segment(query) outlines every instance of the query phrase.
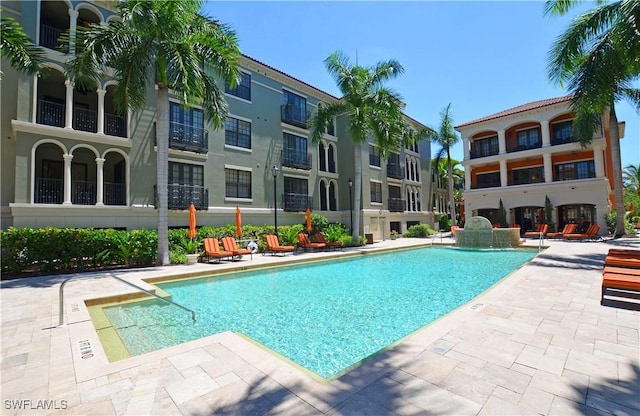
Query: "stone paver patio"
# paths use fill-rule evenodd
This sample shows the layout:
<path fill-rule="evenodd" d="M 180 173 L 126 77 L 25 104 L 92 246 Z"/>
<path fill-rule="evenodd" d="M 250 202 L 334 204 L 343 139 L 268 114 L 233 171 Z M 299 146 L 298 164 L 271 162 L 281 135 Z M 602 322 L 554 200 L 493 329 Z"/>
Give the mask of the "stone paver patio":
<path fill-rule="evenodd" d="M 65 289 L 65 325 L 58 327 L 58 295 L 60 283 L 69 276 L 56 276 L 6 281 L 1 284 L 1 391 L 3 415 L 36 415 L 59 414 L 84 415 L 194 415 L 217 414 L 250 415 L 274 414 L 293 415 L 418 415 L 422 414 L 495 415 L 640 414 L 639 311 L 600 305 L 601 272 L 606 251 L 614 245 L 640 249 L 640 239 L 622 239 L 603 243 L 544 241 L 549 247 L 536 258 L 475 299 L 337 379 L 326 383 L 291 365 L 239 335 L 228 332 L 109 364 L 84 304 L 85 299 L 130 293 L 131 289 L 117 280 L 104 278 L 69 282 Z M 112 272 L 140 285 L 145 278 L 287 262 L 343 254 L 339 253 L 308 253 L 282 258 L 258 255 L 233 264 L 178 266 Z M 375 243 L 365 251 L 424 244 L 426 240 L 400 239 Z M 451 242 L 446 237 L 432 242 Z"/>

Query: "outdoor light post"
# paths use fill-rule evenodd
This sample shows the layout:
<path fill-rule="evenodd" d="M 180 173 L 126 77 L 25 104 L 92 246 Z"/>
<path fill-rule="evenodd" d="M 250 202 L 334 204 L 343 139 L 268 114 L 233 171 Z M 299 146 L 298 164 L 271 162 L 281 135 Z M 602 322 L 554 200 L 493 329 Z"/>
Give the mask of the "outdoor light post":
<path fill-rule="evenodd" d="M 348 181 L 349 191 L 350 211 L 350 231 L 352 235 L 353 233 L 353 214 L 352 195 L 352 190 L 353 182 L 351 178 L 349 178 Z"/>
<path fill-rule="evenodd" d="M 271 170 L 273 176 L 274 192 L 274 226 L 275 230 L 274 233 L 277 237 L 278 233 L 277 228 L 277 178 L 279 171 L 278 167 L 274 164 Z"/>

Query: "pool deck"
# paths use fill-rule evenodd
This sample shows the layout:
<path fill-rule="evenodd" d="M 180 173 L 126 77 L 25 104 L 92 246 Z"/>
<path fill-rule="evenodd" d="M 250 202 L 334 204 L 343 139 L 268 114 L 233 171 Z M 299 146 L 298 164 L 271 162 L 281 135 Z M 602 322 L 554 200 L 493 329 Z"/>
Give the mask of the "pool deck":
<path fill-rule="evenodd" d="M 603 260 L 608 249 L 615 246 L 640 249 L 640 239 L 631 238 L 604 242 L 583 242 L 543 241 L 549 247 L 530 262 L 475 299 L 337 379 L 329 382 L 320 381 L 243 337 L 229 332 L 112 363 L 107 361 L 83 300 L 107 296 L 126 296 L 132 289 L 116 280 L 104 278 L 72 281 L 65 287 L 65 325 L 58 326 L 58 290 L 66 275 L 6 281 L 1 283 L 1 381 L 2 415 L 43 415 L 52 414 L 93 415 L 197 415 L 220 414 L 245 415 L 279 414 L 286 415 L 417 415 L 421 414 L 490 415 L 542 414 L 546 415 L 599 414 L 631 415 L 640 413 L 640 311 L 600 304 Z M 346 250 L 333 252 L 307 253 L 278 257 L 257 255 L 234 263 L 160 267 L 75 275 L 102 277 L 111 273 L 137 283 L 146 278 L 268 265 L 359 252 Z M 377 242 L 359 251 L 406 247 L 426 243 L 451 243 L 449 237 L 422 240 L 416 238 Z M 536 248 L 538 241 L 528 240 Z"/>

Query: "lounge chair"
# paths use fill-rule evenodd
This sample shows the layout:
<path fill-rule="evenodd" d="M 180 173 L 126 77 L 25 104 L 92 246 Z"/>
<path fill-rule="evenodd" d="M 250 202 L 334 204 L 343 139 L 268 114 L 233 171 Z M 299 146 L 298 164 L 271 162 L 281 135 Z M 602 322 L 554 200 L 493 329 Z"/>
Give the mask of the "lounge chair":
<path fill-rule="evenodd" d="M 217 260 L 216 263 L 220 263 L 222 259 L 226 258 L 233 259 L 233 252 L 220 250 L 218 239 L 214 238 L 204 238 L 204 252 L 201 257 L 204 261 L 205 259 L 208 263 L 212 259 Z"/>
<path fill-rule="evenodd" d="M 610 294 L 621 297 L 628 297 L 636 299 L 640 299 L 640 275 L 625 274 L 609 272 L 604 272 L 603 276 L 601 298 L 601 304 L 603 304 L 608 290 L 612 290 L 615 292 Z"/>
<path fill-rule="evenodd" d="M 593 224 L 583 233 L 568 233 L 563 235 L 563 238 L 570 240 L 592 240 L 603 239 L 598 234 L 600 228 L 598 224 Z"/>
<path fill-rule="evenodd" d="M 452 225 L 451 228 L 451 236 L 454 237 L 456 236 L 456 232 L 459 227 L 460 226 L 455 225 Z"/>
<path fill-rule="evenodd" d="M 298 236 L 299 246 L 304 249 L 306 250 L 311 249 L 315 250 L 319 249 L 323 249 L 327 247 L 327 245 L 323 243 L 314 243 L 310 241 L 308 235 L 304 233 L 299 233 Z"/>
<path fill-rule="evenodd" d="M 283 257 L 287 252 L 295 252 L 295 246 L 287 245 L 280 245 L 277 235 L 266 235 L 266 251 L 262 254 L 269 252 L 273 255 L 277 253 L 282 253 Z"/>
<path fill-rule="evenodd" d="M 243 255 L 246 254 L 250 255 L 252 260 L 252 251 L 249 249 L 242 249 L 238 248 L 235 238 L 231 237 L 222 237 L 222 243 L 225 251 L 229 251 L 233 254 L 233 258 L 238 259 Z"/>
<path fill-rule="evenodd" d="M 546 236 L 548 229 L 548 224 L 538 224 L 535 231 L 524 232 L 524 237 L 526 238 L 538 238 Z"/>
<path fill-rule="evenodd" d="M 605 265 L 608 266 L 624 267 L 629 268 L 640 268 L 640 256 L 636 256 L 624 254 L 610 254 L 605 257 Z"/>
<path fill-rule="evenodd" d="M 322 233 L 318 233 L 314 235 L 314 239 L 316 243 L 321 243 L 325 244 L 327 248 L 331 248 L 335 249 L 344 247 L 342 243 L 338 241 L 332 242 L 327 242 Z"/>
<path fill-rule="evenodd" d="M 568 224 L 566 224 L 561 232 L 559 232 L 547 233 L 546 237 L 549 238 L 562 238 L 565 234 L 574 233 L 577 229 L 577 225 L 572 223 Z"/>

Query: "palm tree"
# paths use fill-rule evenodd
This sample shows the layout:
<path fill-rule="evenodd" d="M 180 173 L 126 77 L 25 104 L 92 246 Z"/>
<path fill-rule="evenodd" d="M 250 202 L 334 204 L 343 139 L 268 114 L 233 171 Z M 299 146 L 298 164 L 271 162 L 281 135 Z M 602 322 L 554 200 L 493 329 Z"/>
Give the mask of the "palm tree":
<path fill-rule="evenodd" d="M 451 209 L 450 215 L 452 225 L 456 225 L 456 214 L 454 188 L 453 161 L 451 157 L 451 149 L 460 139 L 458 135 L 454 132 L 451 110 L 451 103 L 441 111 L 441 121 L 438 131 L 433 130 L 427 134 L 429 140 L 439 145 L 440 147 L 436 154 L 436 166 L 440 165 L 440 160 L 446 156 L 447 178 L 449 201 Z"/>
<path fill-rule="evenodd" d="M 453 181 L 454 183 L 454 199 L 458 200 L 462 196 L 460 190 L 464 188 L 464 170 L 462 169 L 459 161 L 452 158 L 451 160 Z M 447 160 L 438 158 L 431 159 L 431 166 L 434 167 L 433 174 L 439 178 L 441 183 L 445 185 L 448 189 L 449 178 L 448 180 L 448 167 Z M 433 191 L 431 190 L 431 194 L 433 197 Z"/>
<path fill-rule="evenodd" d="M 325 66 L 336 82 L 343 96 L 339 101 L 319 106 L 309 119 L 310 137 L 315 144 L 319 142 L 327 128 L 337 116 L 346 115 L 349 133 L 354 145 L 355 173 L 354 188 L 354 224 L 351 236 L 354 242 L 359 240 L 362 172 L 361 147 L 372 136 L 383 157 L 391 150 L 398 149 L 407 138 L 409 133 L 402 111 L 403 105 L 400 95 L 390 89 L 383 86 L 384 82 L 396 77 L 404 72 L 403 67 L 395 60 L 379 62 L 372 68 L 356 65 L 352 65 L 347 57 L 338 50 L 325 59 Z"/>
<path fill-rule="evenodd" d="M 168 247 L 168 194 L 169 90 L 176 91 L 185 107 L 201 103 L 206 119 L 217 128 L 221 127 L 227 115 L 227 106 L 223 92 L 217 84 L 215 77 L 220 77 L 231 86 L 235 85 L 239 77 L 237 65 L 240 55 L 234 31 L 228 26 L 199 14 L 202 2 L 198 0 L 147 1 L 143 0 L 120 1 L 117 5 L 122 21 L 114 21 L 107 25 L 94 25 L 86 29 L 78 28 L 76 47 L 77 53 L 68 70 L 69 77 L 81 86 L 101 78 L 106 68 L 113 68 L 118 83 L 115 92 L 115 102 L 120 112 L 142 109 L 145 103 L 147 89 L 152 88 L 155 74 L 156 100 L 158 246 L 158 265 L 169 264 Z"/>
<path fill-rule="evenodd" d="M 636 165 L 628 164 L 624 169 L 622 173 L 624 183 L 626 188 L 633 192 L 635 192 L 640 196 L 640 164 Z"/>
<path fill-rule="evenodd" d="M 564 33 L 556 40 L 552 47 L 548 69 L 550 79 L 560 84 L 566 82 L 573 97 L 571 106 L 576 115 L 574 122 L 574 134 L 584 147 L 590 143 L 594 133 L 601 123 L 601 115 L 608 110 L 609 116 L 610 140 L 612 159 L 614 196 L 616 207 L 616 229 L 613 237 L 620 237 L 625 233 L 624 222 L 623 196 L 618 121 L 615 110 L 615 102 L 626 98 L 640 111 L 640 90 L 632 84 L 640 75 L 640 3 L 636 0 L 622 0 L 613 2 L 598 2 L 595 8 L 575 18 Z M 545 14 L 563 15 L 578 2 L 570 0 L 548 0 L 545 5 Z"/>
<path fill-rule="evenodd" d="M 41 64 L 44 54 L 43 49 L 33 44 L 32 40 L 25 34 L 20 24 L 12 18 L 3 16 L 0 20 L 0 50 L 1 56 L 9 59 L 13 68 L 19 71 L 25 72 L 29 74 L 36 74 L 40 72 L 41 68 Z"/>

